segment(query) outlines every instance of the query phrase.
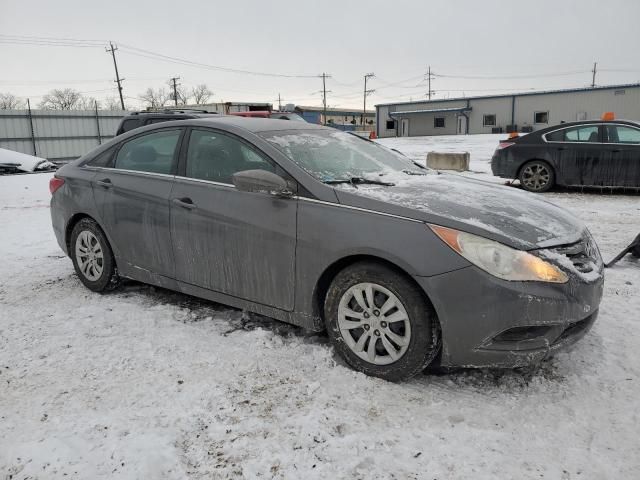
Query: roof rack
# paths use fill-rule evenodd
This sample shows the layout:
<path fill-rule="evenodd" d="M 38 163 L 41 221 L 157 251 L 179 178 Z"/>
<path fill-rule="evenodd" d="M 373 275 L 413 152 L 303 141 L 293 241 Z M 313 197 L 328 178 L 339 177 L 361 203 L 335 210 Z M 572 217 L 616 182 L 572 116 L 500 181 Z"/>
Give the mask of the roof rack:
<path fill-rule="evenodd" d="M 214 112 L 202 109 L 191 109 L 169 108 L 162 108 L 164 109 L 150 110 L 146 110 L 134 112 L 131 112 L 131 115 L 147 114 L 151 113 L 164 114 L 171 113 L 180 114 L 195 113 L 214 114 L 218 114 L 218 112 Z"/>

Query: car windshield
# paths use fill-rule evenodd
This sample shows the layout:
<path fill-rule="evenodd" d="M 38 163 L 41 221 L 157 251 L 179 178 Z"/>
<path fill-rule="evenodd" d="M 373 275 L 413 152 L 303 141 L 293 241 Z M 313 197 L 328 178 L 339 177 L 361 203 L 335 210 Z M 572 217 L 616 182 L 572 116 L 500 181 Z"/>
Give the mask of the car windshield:
<path fill-rule="evenodd" d="M 332 182 L 356 178 L 363 179 L 396 173 L 402 173 L 411 175 L 424 174 L 426 170 L 420 167 L 407 158 L 373 142 L 365 140 L 354 135 L 328 129 L 320 130 L 299 130 L 264 132 L 260 135 L 274 145 L 304 170 L 319 180 L 325 182 Z"/>

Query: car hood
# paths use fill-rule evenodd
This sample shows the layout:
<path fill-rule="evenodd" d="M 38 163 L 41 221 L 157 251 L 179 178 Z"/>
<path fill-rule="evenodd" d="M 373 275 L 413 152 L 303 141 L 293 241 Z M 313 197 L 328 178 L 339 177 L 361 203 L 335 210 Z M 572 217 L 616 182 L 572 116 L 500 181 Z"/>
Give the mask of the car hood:
<path fill-rule="evenodd" d="M 404 216 L 462 230 L 496 240 L 513 247 L 528 250 L 568 244 L 579 241 L 584 234 L 586 227 L 580 220 L 565 210 L 545 200 L 540 196 L 509 187 L 464 177 L 459 175 L 430 173 L 426 175 L 380 177 L 386 181 L 395 182 L 394 186 L 362 185 L 353 186 L 347 185 L 336 188 L 336 194 L 341 204 Z"/>

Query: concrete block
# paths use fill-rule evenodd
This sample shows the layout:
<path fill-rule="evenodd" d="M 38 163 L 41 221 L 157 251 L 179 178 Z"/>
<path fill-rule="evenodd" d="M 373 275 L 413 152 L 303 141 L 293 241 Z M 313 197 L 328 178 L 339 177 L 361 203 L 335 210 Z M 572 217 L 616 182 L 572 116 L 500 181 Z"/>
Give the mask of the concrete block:
<path fill-rule="evenodd" d="M 446 170 L 465 171 L 469 170 L 470 158 L 469 152 L 457 153 L 449 153 L 429 152 L 427 156 L 427 167 L 439 170 Z"/>

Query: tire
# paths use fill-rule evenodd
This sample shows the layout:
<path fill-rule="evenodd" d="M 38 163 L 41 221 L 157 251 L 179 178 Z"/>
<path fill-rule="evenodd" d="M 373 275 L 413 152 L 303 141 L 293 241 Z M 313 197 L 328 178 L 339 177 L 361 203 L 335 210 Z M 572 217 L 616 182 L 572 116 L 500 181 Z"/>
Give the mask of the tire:
<path fill-rule="evenodd" d="M 104 233 L 94 220 L 87 218 L 82 218 L 74 227 L 71 233 L 69 251 L 76 273 L 84 285 L 92 291 L 101 292 L 115 288 L 118 283 L 117 269 L 111 248 Z"/>
<path fill-rule="evenodd" d="M 534 160 L 526 163 L 521 167 L 518 177 L 521 185 L 525 190 L 536 193 L 541 193 L 550 190 L 555 184 L 555 173 L 552 167 L 547 162 L 539 160 Z"/>
<path fill-rule="evenodd" d="M 390 381 L 399 381 L 407 379 L 422 371 L 437 355 L 439 348 L 440 331 L 435 312 L 421 290 L 404 276 L 392 269 L 372 262 L 359 262 L 344 269 L 335 276 L 327 292 L 324 308 L 326 326 L 333 345 L 350 366 L 363 373 Z M 369 305 L 371 296 L 374 304 Z"/>

